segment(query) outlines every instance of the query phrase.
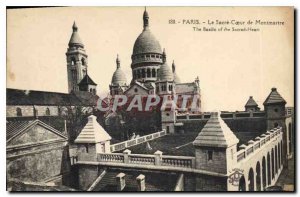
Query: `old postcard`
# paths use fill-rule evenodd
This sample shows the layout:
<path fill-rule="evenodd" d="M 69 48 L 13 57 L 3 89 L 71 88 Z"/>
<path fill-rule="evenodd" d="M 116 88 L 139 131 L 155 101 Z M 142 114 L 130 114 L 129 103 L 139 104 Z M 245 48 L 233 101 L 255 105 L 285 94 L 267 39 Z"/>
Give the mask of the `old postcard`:
<path fill-rule="evenodd" d="M 184 191 L 275 191 L 286 192 L 295 190 L 294 85 L 294 7 L 52 7 L 18 8 L 9 7 L 7 11 L 7 74 L 6 105 L 6 178 L 8 191 L 111 191 L 115 192 Z"/>

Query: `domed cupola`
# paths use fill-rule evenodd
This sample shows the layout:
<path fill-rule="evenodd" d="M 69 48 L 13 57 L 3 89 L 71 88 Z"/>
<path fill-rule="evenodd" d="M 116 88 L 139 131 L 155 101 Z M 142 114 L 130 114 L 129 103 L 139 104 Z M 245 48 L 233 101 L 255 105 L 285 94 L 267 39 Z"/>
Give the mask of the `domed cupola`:
<path fill-rule="evenodd" d="M 79 46 L 84 47 L 83 43 L 78 33 L 78 28 L 75 22 L 75 20 L 72 27 L 73 31 L 73 33 L 72 34 L 68 45 L 70 46 L 68 47 L 77 46 L 75 45 Z"/>
<path fill-rule="evenodd" d="M 121 70 L 120 65 L 120 61 L 118 56 L 117 54 L 116 65 L 117 63 L 117 68 L 115 72 L 113 74 L 111 84 L 113 85 L 117 85 L 121 86 L 126 85 L 127 80 L 124 72 Z"/>
<path fill-rule="evenodd" d="M 163 63 L 158 71 L 157 81 L 155 82 L 156 88 L 156 94 L 161 95 L 170 95 L 175 93 L 175 85 L 172 71 L 169 67 L 166 62 L 166 54 L 164 49 L 163 54 Z"/>
<path fill-rule="evenodd" d="M 133 75 L 133 81 L 136 80 L 143 83 L 146 82 L 155 82 L 157 79 L 157 70 L 162 63 L 162 50 L 159 42 L 151 32 L 149 26 L 149 15 L 146 8 L 143 15 L 143 30 L 136 40 L 134 44 L 132 56 L 131 55 L 132 62 L 131 66 Z"/>
<path fill-rule="evenodd" d="M 172 71 L 171 70 L 169 66 L 167 65 L 166 58 L 165 50 L 164 49 L 163 56 L 163 62 L 165 63 L 163 63 L 158 71 L 158 80 L 161 81 L 172 81 L 174 80 Z"/>
<path fill-rule="evenodd" d="M 172 65 L 172 70 L 175 84 L 181 83 L 180 78 L 178 76 L 176 72 L 176 67 L 174 61 L 174 59 Z"/>

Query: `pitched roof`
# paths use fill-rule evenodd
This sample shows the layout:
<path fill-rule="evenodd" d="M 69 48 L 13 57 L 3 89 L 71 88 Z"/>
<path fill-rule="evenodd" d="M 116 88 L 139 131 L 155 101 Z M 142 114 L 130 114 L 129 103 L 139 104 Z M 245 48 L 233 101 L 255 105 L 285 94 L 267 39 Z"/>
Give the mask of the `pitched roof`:
<path fill-rule="evenodd" d="M 253 98 L 253 96 L 250 96 L 245 106 L 246 107 L 254 107 L 252 106 L 257 107 L 258 105 Z"/>
<path fill-rule="evenodd" d="M 107 141 L 112 139 L 111 137 L 97 121 L 96 118 L 96 116 L 92 115 L 88 117 L 88 122 L 81 131 L 77 138 L 76 137 L 75 143 L 95 143 Z"/>
<path fill-rule="evenodd" d="M 81 101 L 73 94 L 60 93 L 54 92 L 39 91 L 31 90 L 27 90 L 13 89 L 7 88 L 6 93 L 6 99 L 7 105 L 55 105 L 66 106 L 73 105 L 77 106 L 78 105 L 82 105 Z"/>
<path fill-rule="evenodd" d="M 286 104 L 286 102 L 279 93 L 278 93 L 276 88 L 272 88 L 271 92 L 264 102 L 263 104 L 266 105 L 271 104 L 275 104 L 282 103 Z"/>
<path fill-rule="evenodd" d="M 8 121 L 6 125 L 6 138 L 7 142 L 9 141 L 18 135 L 24 132 L 28 129 L 38 124 L 49 128 L 55 133 L 59 135 L 64 138 L 68 138 L 67 137 L 57 130 L 49 125 L 37 119 L 33 120 L 17 121 Z"/>
<path fill-rule="evenodd" d="M 189 83 L 180 83 L 176 84 L 175 89 L 176 94 L 192 93 L 194 93 L 194 92 L 197 87 L 195 83 L 193 82 Z"/>
<path fill-rule="evenodd" d="M 76 91 L 71 93 L 74 94 L 77 98 L 78 99 L 80 100 L 83 105 L 90 106 L 96 106 L 97 104 L 97 102 L 99 98 L 99 96 L 95 95 L 90 92 L 82 91 Z"/>
<path fill-rule="evenodd" d="M 196 138 L 193 143 L 194 146 L 199 146 L 218 147 L 229 147 L 233 145 L 238 143 L 239 141 L 238 139 L 222 119 L 219 114 L 218 112 L 212 112 L 210 118 L 204 127 L 201 131 Z"/>
<path fill-rule="evenodd" d="M 90 75 L 86 74 L 83 79 L 82 79 L 78 85 L 80 86 L 83 85 L 98 85 L 88 76 Z"/>

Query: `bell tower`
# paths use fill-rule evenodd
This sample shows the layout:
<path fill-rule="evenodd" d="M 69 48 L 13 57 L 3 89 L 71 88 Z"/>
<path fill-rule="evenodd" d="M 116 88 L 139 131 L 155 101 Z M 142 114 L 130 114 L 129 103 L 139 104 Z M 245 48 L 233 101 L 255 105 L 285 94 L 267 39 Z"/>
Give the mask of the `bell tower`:
<path fill-rule="evenodd" d="M 86 74 L 87 73 L 88 61 L 88 56 L 85 51 L 84 46 L 78 33 L 78 28 L 75 22 L 74 23 L 72 27 L 73 31 L 69 42 L 68 47 L 66 54 L 67 65 L 68 85 L 68 92 L 75 91 L 79 91 L 79 87 L 78 85 Z"/>

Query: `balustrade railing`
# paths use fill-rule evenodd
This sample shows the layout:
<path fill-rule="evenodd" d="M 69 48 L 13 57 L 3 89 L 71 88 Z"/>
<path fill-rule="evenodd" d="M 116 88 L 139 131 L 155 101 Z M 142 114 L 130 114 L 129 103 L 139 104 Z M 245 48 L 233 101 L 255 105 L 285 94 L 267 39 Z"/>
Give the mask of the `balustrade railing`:
<path fill-rule="evenodd" d="M 281 134 L 282 134 L 282 128 L 276 128 L 269 131 L 265 134 L 261 135 L 260 137 L 256 138 L 256 141 L 254 142 L 250 140 L 249 143 L 249 145 L 247 146 L 243 145 L 239 147 L 242 148 L 242 149 L 237 152 L 237 162 L 239 162 L 246 158 L 249 155 L 253 153 L 257 150 L 261 148 L 267 144 L 270 140 L 276 137 Z"/>
<path fill-rule="evenodd" d="M 148 155 L 132 154 L 128 156 L 129 160 L 129 163 L 135 164 L 150 165 L 154 165 L 155 163 L 155 157 L 152 155 Z"/>
<path fill-rule="evenodd" d="M 125 152 L 124 150 L 124 153 L 101 153 L 97 155 L 97 161 L 100 162 L 120 163 L 138 165 L 142 165 L 163 166 L 173 167 L 190 168 L 195 168 L 195 157 L 179 156 L 175 156 L 163 155 L 155 153 L 153 155 L 143 154 L 131 154 L 130 151 Z"/>
<path fill-rule="evenodd" d="M 195 157 L 185 157 L 169 156 L 163 156 L 162 159 L 162 165 L 165 166 L 181 167 L 190 168 L 194 168 Z"/>
<path fill-rule="evenodd" d="M 124 161 L 124 155 L 121 153 L 113 153 L 109 154 L 101 153 L 97 155 L 97 161 L 113 162 L 123 163 Z"/>
<path fill-rule="evenodd" d="M 122 142 L 114 144 L 113 143 L 110 147 L 111 152 L 114 152 L 123 150 L 129 147 L 134 146 L 138 144 L 152 140 L 166 135 L 166 131 L 164 130 L 162 131 L 161 131 L 147 135 L 143 136 L 137 138 Z"/>

